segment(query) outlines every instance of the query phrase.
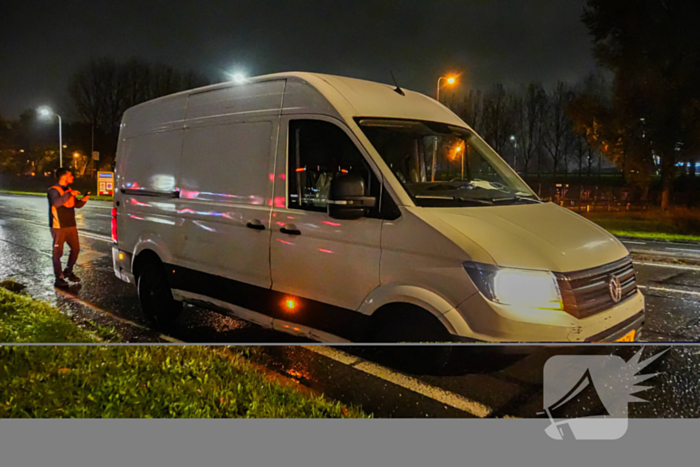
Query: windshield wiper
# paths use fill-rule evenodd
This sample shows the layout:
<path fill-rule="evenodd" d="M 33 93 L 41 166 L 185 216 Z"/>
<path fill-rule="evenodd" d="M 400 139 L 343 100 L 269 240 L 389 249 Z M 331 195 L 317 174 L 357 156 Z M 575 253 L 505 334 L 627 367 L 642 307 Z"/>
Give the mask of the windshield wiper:
<path fill-rule="evenodd" d="M 516 195 L 516 196 L 512 197 L 496 198 L 491 199 L 492 204 L 503 202 L 515 202 L 522 201 L 531 203 L 536 204 L 540 204 L 543 202 L 535 198 Z"/>
<path fill-rule="evenodd" d="M 479 199 L 473 198 L 469 198 L 449 196 L 443 196 L 421 195 L 416 195 L 415 198 L 420 199 L 441 200 L 445 200 L 456 201 L 475 204 L 480 205 L 493 205 L 493 202 L 490 200 Z"/>

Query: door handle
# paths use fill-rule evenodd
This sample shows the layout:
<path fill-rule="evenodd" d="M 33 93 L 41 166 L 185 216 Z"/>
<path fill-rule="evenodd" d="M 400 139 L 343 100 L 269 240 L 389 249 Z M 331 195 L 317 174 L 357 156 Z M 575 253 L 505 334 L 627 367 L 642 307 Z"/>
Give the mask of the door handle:
<path fill-rule="evenodd" d="M 265 230 L 265 226 L 258 220 L 257 219 L 250 221 L 245 225 L 249 228 L 256 230 Z"/>
<path fill-rule="evenodd" d="M 294 224 L 286 224 L 285 226 L 280 229 L 280 232 L 285 234 L 292 235 L 300 235 L 301 233 L 296 227 Z"/>

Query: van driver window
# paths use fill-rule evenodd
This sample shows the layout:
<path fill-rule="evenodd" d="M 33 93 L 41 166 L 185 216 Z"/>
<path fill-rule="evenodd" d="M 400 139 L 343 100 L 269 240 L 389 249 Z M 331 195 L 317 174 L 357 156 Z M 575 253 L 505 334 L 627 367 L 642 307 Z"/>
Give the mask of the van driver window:
<path fill-rule="evenodd" d="M 289 122 L 288 154 L 289 172 L 288 181 L 289 207 L 322 212 L 326 212 L 331 181 L 335 178 L 347 174 L 359 175 L 365 180 L 366 196 L 379 196 L 379 183 L 354 143 L 343 130 L 329 122 L 314 120 L 294 120 Z"/>

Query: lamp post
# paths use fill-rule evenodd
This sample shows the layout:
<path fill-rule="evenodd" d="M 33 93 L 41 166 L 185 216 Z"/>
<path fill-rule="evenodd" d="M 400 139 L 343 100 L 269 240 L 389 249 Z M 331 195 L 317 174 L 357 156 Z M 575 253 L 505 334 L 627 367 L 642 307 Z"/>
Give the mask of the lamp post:
<path fill-rule="evenodd" d="M 63 147 L 62 140 L 62 121 L 61 116 L 51 110 L 47 107 L 43 107 L 38 109 L 38 113 L 42 116 L 47 117 L 54 115 L 58 117 L 59 125 L 59 167 L 62 167 L 62 151 Z"/>
<path fill-rule="evenodd" d="M 517 171 L 516 167 L 517 159 L 517 149 L 518 145 L 517 144 L 517 140 L 515 135 L 510 135 L 510 140 L 514 147 L 514 154 L 513 169 Z"/>
<path fill-rule="evenodd" d="M 440 84 L 441 80 L 445 80 L 449 84 L 454 84 L 456 80 L 455 77 L 449 77 L 441 76 L 440 78 L 439 76 L 437 83 L 437 87 L 436 100 L 439 101 L 440 89 Z"/>

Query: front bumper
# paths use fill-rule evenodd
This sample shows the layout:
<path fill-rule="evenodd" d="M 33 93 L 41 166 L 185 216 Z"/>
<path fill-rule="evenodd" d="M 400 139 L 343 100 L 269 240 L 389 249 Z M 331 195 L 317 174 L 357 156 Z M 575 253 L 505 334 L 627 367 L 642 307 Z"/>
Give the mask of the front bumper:
<path fill-rule="evenodd" d="M 615 342 L 632 331 L 635 331 L 635 340 L 637 340 L 644 324 L 645 318 L 645 314 L 643 310 L 635 315 L 605 331 L 585 339 L 586 342 Z"/>
<path fill-rule="evenodd" d="M 584 319 L 578 319 L 563 311 L 531 309 L 520 310 L 494 303 L 477 293 L 455 309 L 465 321 L 461 329 L 457 329 L 460 340 L 492 342 L 541 342 L 545 343 L 568 342 L 611 342 L 622 337 L 634 329 L 636 339 L 644 322 L 644 296 L 639 292 L 612 308 Z"/>

